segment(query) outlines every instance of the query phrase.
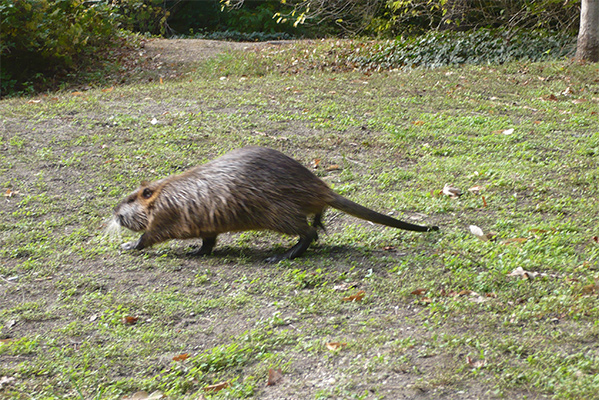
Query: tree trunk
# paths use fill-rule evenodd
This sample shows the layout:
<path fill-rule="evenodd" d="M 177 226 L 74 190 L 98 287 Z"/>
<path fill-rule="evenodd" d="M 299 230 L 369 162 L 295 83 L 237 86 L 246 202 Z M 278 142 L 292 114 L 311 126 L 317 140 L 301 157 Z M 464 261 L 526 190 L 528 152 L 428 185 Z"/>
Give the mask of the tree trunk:
<path fill-rule="evenodd" d="M 598 62 L 599 60 L 599 0 L 582 0 L 580 19 L 580 26 L 577 44 L 576 59 L 585 61 Z"/>

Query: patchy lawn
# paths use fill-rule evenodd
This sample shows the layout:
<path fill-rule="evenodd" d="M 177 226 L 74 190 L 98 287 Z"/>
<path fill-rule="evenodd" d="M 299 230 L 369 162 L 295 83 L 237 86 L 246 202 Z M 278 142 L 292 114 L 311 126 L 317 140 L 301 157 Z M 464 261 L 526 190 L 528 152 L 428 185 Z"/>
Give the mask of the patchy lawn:
<path fill-rule="evenodd" d="M 0 225 L 0 397 L 19 399 L 121 399 L 139 391 L 159 392 L 171 399 L 228 398 L 294 399 L 353 398 L 369 399 L 598 398 L 598 66 L 562 62 L 361 73 L 339 59 L 342 50 L 353 51 L 354 42 L 322 42 L 253 46 L 197 62 L 195 48 L 172 55 L 162 41 L 146 46 L 144 67 L 130 84 L 1 101 L 0 184 L 3 194 Z M 295 157 L 345 196 L 371 208 L 411 222 L 440 226 L 440 232 L 420 234 L 373 225 L 330 209 L 323 220 L 327 230 L 302 258 L 273 265 L 262 262 L 267 256 L 290 246 L 297 240 L 265 231 L 222 235 L 212 256 L 195 258 L 187 254 L 197 241 L 171 241 L 141 252 L 122 252 L 118 244 L 138 236 L 127 232 L 117 239 L 102 234 L 114 206 L 144 179 L 158 179 L 210 160 L 232 149 L 251 144 L 269 146 Z M 281 370 L 281 380 L 267 387 L 268 370 Z M 445 185 L 461 190 L 461 197 L 445 195 Z M 224 382 L 226 388 L 212 393 L 209 386 Z M 343 301 L 362 291 L 359 301 Z"/>

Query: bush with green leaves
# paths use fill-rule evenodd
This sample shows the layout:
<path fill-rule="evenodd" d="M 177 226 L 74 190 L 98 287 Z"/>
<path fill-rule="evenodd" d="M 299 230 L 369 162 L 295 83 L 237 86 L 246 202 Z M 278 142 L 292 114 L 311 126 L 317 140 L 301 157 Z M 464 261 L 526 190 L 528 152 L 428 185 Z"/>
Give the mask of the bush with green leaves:
<path fill-rule="evenodd" d="M 118 13 L 118 20 L 123 28 L 130 31 L 142 33 L 147 33 L 155 35 L 163 35 L 167 34 L 167 19 L 170 15 L 170 11 L 167 11 L 166 2 L 162 0 L 113 0 L 111 4 Z"/>
<path fill-rule="evenodd" d="M 407 33 L 423 33 L 432 29 L 441 30 L 471 30 L 480 28 L 533 29 L 541 29 L 556 30 L 564 32 L 576 32 L 578 28 L 580 0 L 481 0 L 477 1 L 463 0 L 386 0 L 373 18 L 367 22 L 368 26 L 367 31 L 385 36 Z"/>
<path fill-rule="evenodd" d="M 573 55 L 575 50 L 576 38 L 570 35 L 561 33 L 552 33 L 544 31 L 502 30 L 482 29 L 468 32 L 446 31 L 441 32 L 433 31 L 421 36 L 385 42 L 367 55 L 350 56 L 350 61 L 364 69 L 387 69 L 411 67 L 421 67 L 432 68 L 447 65 L 474 64 L 500 64 L 515 60 L 539 61 L 559 58 Z"/>
<path fill-rule="evenodd" d="M 115 16 L 110 6 L 101 2 L 87 3 L 81 0 L 0 0 L 0 8 L 2 29 L 0 33 L 1 81 L 1 91 L 3 95 L 15 91 L 40 88 L 35 86 L 56 76 L 83 69 L 103 58 L 102 50 L 116 42 L 118 31 Z"/>

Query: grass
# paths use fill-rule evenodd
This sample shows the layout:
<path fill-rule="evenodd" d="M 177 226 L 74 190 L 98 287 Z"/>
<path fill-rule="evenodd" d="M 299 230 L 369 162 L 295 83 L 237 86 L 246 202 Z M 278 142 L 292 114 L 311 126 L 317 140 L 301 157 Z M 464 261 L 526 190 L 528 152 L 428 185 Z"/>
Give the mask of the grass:
<path fill-rule="evenodd" d="M 598 96 L 597 65 L 579 65 L 567 61 L 365 73 L 341 67 L 328 41 L 223 54 L 178 79 L 118 86 L 111 90 L 92 89 L 77 97 L 64 91 L 38 97 L 2 100 L 0 187 L 5 193 L 0 229 L 0 340 L 0 395 L 15 399 L 120 399 L 141 390 L 158 391 L 173 399 L 219 398 L 544 398 L 567 399 L 598 398 L 598 194 Z M 321 159 L 314 172 L 345 196 L 370 207 L 416 223 L 440 225 L 440 233 L 417 234 L 376 226 L 330 210 L 324 220 L 327 230 L 302 258 L 267 266 L 261 260 L 294 244 L 294 239 L 262 231 L 223 235 L 211 257 L 196 258 L 185 255 L 192 242 L 172 241 L 139 253 L 121 253 L 118 244 L 136 236 L 126 232 L 115 242 L 102 233 L 113 206 L 145 179 L 162 178 L 247 144 L 274 146 L 309 166 Z M 482 242 L 469 232 L 469 224 L 496 235 L 495 241 Z M 283 380 L 274 386 L 265 386 L 269 369 L 282 369 Z M 446 183 L 461 189 L 464 194 L 455 200 L 440 193 Z M 226 380 L 231 386 L 211 395 L 203 388 Z M 366 294 L 360 303 L 341 300 L 361 290 Z M 529 272 L 531 279 L 509 276 L 518 266 Z M 330 341 L 347 344 L 334 352 L 325 347 Z M 483 187 L 477 196 L 467 190 L 475 185 Z"/>

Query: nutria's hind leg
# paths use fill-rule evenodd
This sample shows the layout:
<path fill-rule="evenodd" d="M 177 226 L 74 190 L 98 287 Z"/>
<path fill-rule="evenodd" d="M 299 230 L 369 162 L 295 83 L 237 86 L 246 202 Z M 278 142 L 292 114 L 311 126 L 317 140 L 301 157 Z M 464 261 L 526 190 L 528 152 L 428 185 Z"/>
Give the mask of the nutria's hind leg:
<path fill-rule="evenodd" d="M 320 213 L 318 213 L 314 215 L 314 217 L 312 226 L 316 228 L 320 228 L 324 231 L 326 231 L 326 230 L 321 220 L 322 214 Z"/>
<path fill-rule="evenodd" d="M 197 250 L 193 251 L 188 254 L 191 256 L 198 256 L 209 255 L 212 251 L 212 250 L 216 243 L 216 239 L 217 237 L 216 235 L 212 237 L 207 237 L 203 238 L 203 242 L 201 248 Z"/>
<path fill-rule="evenodd" d="M 316 229 L 314 227 L 310 227 L 306 234 L 300 236 L 300 238 L 297 244 L 283 254 L 277 254 L 266 259 L 265 262 L 271 263 L 275 263 L 285 259 L 293 259 L 299 256 L 304 253 L 311 243 L 318 238 Z"/>

